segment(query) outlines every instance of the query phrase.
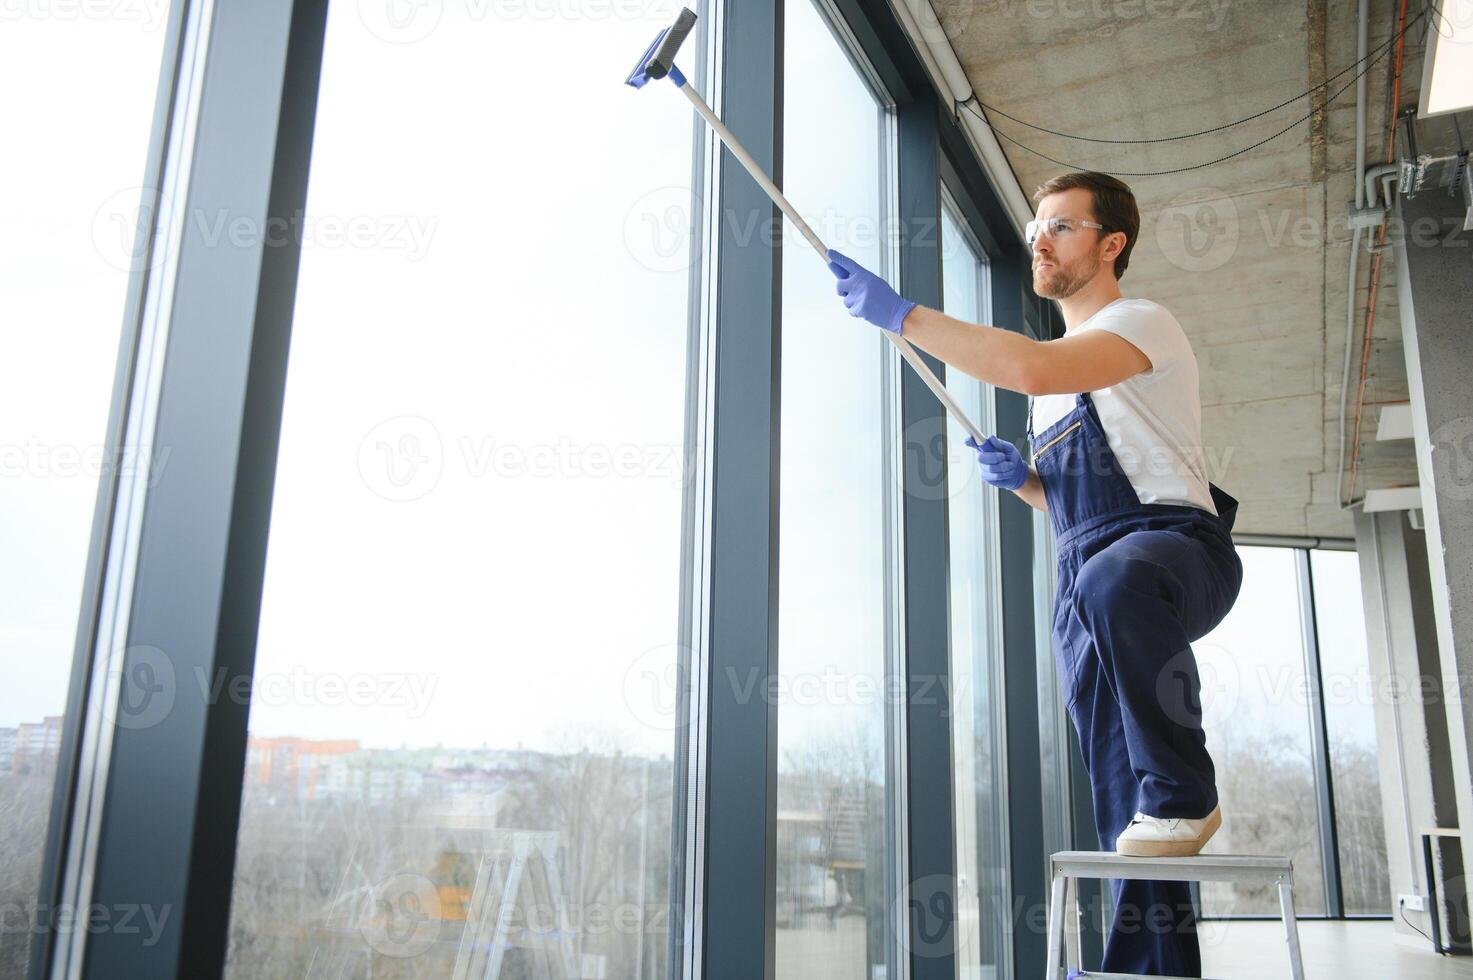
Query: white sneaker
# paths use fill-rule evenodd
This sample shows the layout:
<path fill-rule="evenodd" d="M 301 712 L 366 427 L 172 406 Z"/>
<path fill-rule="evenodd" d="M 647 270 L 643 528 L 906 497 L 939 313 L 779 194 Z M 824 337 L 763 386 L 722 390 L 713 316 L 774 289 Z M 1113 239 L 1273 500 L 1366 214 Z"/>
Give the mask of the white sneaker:
<path fill-rule="evenodd" d="M 1116 853 L 1121 855 L 1151 857 L 1178 856 L 1190 856 L 1198 853 L 1221 825 L 1220 805 L 1203 818 L 1158 818 L 1138 811 L 1127 828 L 1117 838 Z"/>

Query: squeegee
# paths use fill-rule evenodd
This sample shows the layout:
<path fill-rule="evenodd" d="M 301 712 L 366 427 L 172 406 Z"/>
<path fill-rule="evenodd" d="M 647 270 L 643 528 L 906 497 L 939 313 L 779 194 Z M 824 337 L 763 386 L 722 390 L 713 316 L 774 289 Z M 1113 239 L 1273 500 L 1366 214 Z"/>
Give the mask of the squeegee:
<path fill-rule="evenodd" d="M 657 36 L 625 82 L 632 87 L 641 88 L 649 81 L 668 77 L 681 90 L 726 146 L 813 247 L 822 262 L 828 263 L 828 249 L 734 135 L 715 114 L 674 64 L 675 55 L 695 25 L 696 14 L 684 7 L 673 24 Z M 882 330 L 951 415 L 981 444 L 987 437 L 965 414 L 908 341 L 899 335 Z"/>

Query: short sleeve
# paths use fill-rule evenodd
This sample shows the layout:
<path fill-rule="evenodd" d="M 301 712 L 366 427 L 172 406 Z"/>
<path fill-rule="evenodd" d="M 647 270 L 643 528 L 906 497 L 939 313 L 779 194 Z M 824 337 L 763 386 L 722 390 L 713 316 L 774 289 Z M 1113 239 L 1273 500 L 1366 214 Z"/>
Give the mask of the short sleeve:
<path fill-rule="evenodd" d="M 1143 373 L 1147 376 L 1156 374 L 1174 365 L 1179 358 L 1185 338 L 1181 327 L 1167 310 L 1153 303 L 1139 304 L 1129 303 L 1106 309 L 1090 324 L 1091 328 L 1106 330 L 1123 337 L 1143 352 L 1151 362 L 1152 369 Z"/>

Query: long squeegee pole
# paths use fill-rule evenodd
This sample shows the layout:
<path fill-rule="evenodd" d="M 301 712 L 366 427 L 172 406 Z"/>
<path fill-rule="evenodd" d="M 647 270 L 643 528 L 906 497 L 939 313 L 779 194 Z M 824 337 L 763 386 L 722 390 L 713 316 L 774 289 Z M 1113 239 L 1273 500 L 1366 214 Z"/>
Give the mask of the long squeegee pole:
<path fill-rule="evenodd" d="M 680 87 L 696 109 L 718 135 L 722 141 L 813 247 L 821 259 L 828 261 L 827 248 L 728 128 L 714 113 L 687 80 Z M 909 342 L 897 334 L 884 329 L 883 334 L 896 346 L 902 355 L 952 416 L 980 443 L 987 438 L 956 403 L 943 384 L 934 374 Z"/>

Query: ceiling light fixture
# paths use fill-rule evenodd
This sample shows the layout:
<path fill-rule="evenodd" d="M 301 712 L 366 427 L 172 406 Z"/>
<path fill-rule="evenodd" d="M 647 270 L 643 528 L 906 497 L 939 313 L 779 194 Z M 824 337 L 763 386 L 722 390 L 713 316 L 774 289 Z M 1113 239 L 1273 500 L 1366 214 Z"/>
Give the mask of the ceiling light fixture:
<path fill-rule="evenodd" d="M 1473 0 L 1435 0 L 1435 10 L 1429 24 L 1418 116 L 1425 117 L 1473 109 Z"/>

